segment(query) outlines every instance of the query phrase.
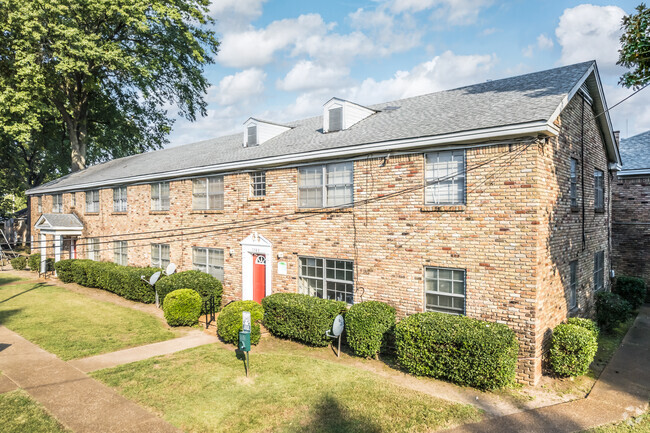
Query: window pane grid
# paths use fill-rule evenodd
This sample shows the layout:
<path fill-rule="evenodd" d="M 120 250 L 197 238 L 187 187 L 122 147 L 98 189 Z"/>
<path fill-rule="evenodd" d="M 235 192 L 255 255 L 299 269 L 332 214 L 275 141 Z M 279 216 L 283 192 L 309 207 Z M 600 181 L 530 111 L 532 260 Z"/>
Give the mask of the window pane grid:
<path fill-rule="evenodd" d="M 578 262 L 573 260 L 570 264 L 570 308 L 573 308 L 577 306 L 577 268 Z"/>
<path fill-rule="evenodd" d="M 85 192 L 86 198 L 86 211 L 91 213 L 95 212 L 99 212 L 99 190 L 93 190 Z"/>
<path fill-rule="evenodd" d="M 251 197 L 264 197 L 266 194 L 266 172 L 262 171 L 261 172 L 251 173 Z"/>
<path fill-rule="evenodd" d="M 317 166 L 303 167 L 299 169 L 299 207 L 304 208 L 313 208 L 332 207 L 346 205 L 351 205 L 353 202 L 353 181 L 354 167 L 352 162 L 346 162 Z"/>
<path fill-rule="evenodd" d="M 193 269 L 207 273 L 222 281 L 224 277 L 224 251 L 220 249 L 193 247 Z"/>
<path fill-rule="evenodd" d="M 577 160 L 572 158 L 571 160 L 570 173 L 570 205 L 575 208 L 578 204 L 577 203 L 577 164 L 578 164 Z"/>
<path fill-rule="evenodd" d="M 300 257 L 299 282 L 299 291 L 316 297 L 344 301 L 349 304 L 353 304 L 354 300 L 354 262 L 346 260 L 327 259 L 308 257 Z"/>
<path fill-rule="evenodd" d="M 87 244 L 88 242 L 87 249 L 87 258 L 94 261 L 98 261 L 99 259 L 99 239 L 97 238 L 89 238 Z"/>
<path fill-rule="evenodd" d="M 164 269 L 170 264 L 170 248 L 169 244 L 151 244 L 151 267 L 158 267 Z"/>
<path fill-rule="evenodd" d="M 594 203 L 595 209 L 601 210 L 604 209 L 604 175 L 603 171 L 596 169 L 594 172 L 594 184 L 595 190 Z"/>
<path fill-rule="evenodd" d="M 168 182 L 161 182 L 159 183 L 151 184 L 151 209 L 155 211 L 168 211 L 170 208 L 170 196 L 169 198 L 170 187 Z"/>
<path fill-rule="evenodd" d="M 128 262 L 127 245 L 127 241 L 113 241 L 114 257 L 114 262 L 120 265 L 127 266 Z"/>
<path fill-rule="evenodd" d="M 53 205 L 52 210 L 53 213 L 61 213 L 62 211 L 62 195 L 58 194 L 52 196 Z"/>
<path fill-rule="evenodd" d="M 127 212 L 127 187 L 119 187 L 113 189 L 113 212 Z"/>
<path fill-rule="evenodd" d="M 604 251 L 601 251 L 594 254 L 594 290 L 598 291 L 604 289 Z"/>
<path fill-rule="evenodd" d="M 465 310 L 465 270 L 441 268 L 425 268 L 425 305 L 427 311 L 434 311 L 457 314 L 464 314 Z"/>
<path fill-rule="evenodd" d="M 224 180 L 223 176 L 214 176 L 212 177 L 193 179 L 193 197 L 192 206 L 193 210 L 224 210 Z"/>
<path fill-rule="evenodd" d="M 429 153 L 425 155 L 426 160 L 425 177 L 426 186 L 425 193 L 425 203 L 430 204 L 460 204 L 465 203 L 465 153 L 462 149 L 461 151 L 446 151 Z"/>

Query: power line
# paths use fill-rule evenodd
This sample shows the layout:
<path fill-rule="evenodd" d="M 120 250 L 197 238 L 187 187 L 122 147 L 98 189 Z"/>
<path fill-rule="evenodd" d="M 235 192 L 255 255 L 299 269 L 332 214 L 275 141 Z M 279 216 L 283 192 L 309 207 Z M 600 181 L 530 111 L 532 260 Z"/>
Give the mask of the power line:
<path fill-rule="evenodd" d="M 619 105 L 638 93 L 642 90 L 649 86 L 650 86 L 650 82 L 644 85 L 640 88 L 635 91 L 634 92 L 607 109 L 602 112 L 594 117 L 594 119 L 608 112 Z"/>

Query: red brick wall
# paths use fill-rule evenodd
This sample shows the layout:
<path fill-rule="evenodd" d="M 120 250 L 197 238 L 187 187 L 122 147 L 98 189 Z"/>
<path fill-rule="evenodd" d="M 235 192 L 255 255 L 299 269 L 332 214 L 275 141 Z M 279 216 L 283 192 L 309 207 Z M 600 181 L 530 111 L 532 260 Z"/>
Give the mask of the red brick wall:
<path fill-rule="evenodd" d="M 650 285 L 650 263 L 648 259 L 650 252 L 650 176 L 626 177 L 618 176 L 613 183 L 613 234 L 612 238 L 613 248 L 613 267 L 618 275 L 638 276 L 644 278 Z"/>
<path fill-rule="evenodd" d="M 255 230 L 273 244 L 273 291 L 298 292 L 298 255 L 355 260 L 355 301 L 380 300 L 395 306 L 401 317 L 424 310 L 424 266 L 460 268 L 466 271 L 466 312 L 468 316 L 507 324 L 517 333 L 520 343 L 519 381 L 535 383 L 541 374 L 542 345 L 548 329 L 567 317 L 568 258 L 580 257 L 580 312 L 588 311 L 593 258 L 589 253 L 607 237 L 607 214 L 593 215 L 593 207 L 587 207 L 588 247 L 581 251 L 579 215 L 565 209 L 568 198 L 567 155 L 578 153 L 576 133 L 576 103 L 572 102 L 562 116 L 560 138 L 548 142 L 532 140 L 470 148 L 466 150 L 467 180 L 466 206 L 432 207 L 423 205 L 424 158 L 422 154 L 393 155 L 383 164 L 383 156 L 356 160 L 354 182 L 355 208 L 328 213 L 300 211 L 297 207 L 297 169 L 286 168 L 267 171 L 267 197 L 262 200 L 249 200 L 249 173 L 225 175 L 225 211 L 192 211 L 192 180 L 171 181 L 169 212 L 150 212 L 150 185 L 128 186 L 128 211 L 124 214 L 112 213 L 112 189 L 101 189 L 101 211 L 95 215 L 85 214 L 85 193 L 77 193 L 77 209 L 70 209 L 70 194 L 64 194 L 64 212 L 75 211 L 84 222 L 84 237 L 90 237 L 151 231 L 155 234 L 114 238 L 129 240 L 129 265 L 150 265 L 150 243 L 170 243 L 171 259 L 181 270 L 192 269 L 192 246 L 221 248 L 225 251 L 224 301 L 242 299 L 242 251 L 240 242 Z M 593 163 L 606 170 L 604 153 L 592 120 L 588 128 L 586 201 L 593 200 Z M 169 235 L 163 230 L 197 226 L 214 225 L 209 228 L 185 231 L 185 237 L 138 239 Z M 112 243 L 101 244 L 101 260 L 112 260 Z M 409 189 L 408 193 L 369 203 L 363 200 Z M 279 253 L 288 266 L 287 275 L 278 275 L 276 263 Z M 260 217 L 274 224 L 252 227 Z M 234 223 L 245 226 L 226 231 L 220 230 Z M 49 213 L 51 200 L 48 196 L 44 202 L 44 211 Z M 36 199 L 31 211 L 36 214 Z"/>

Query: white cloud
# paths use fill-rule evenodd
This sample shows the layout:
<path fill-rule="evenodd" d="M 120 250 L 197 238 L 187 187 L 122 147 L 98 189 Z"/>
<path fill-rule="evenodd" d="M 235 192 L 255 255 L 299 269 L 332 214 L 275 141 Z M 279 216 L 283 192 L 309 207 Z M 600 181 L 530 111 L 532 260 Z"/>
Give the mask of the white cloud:
<path fill-rule="evenodd" d="M 565 9 L 559 20 L 559 24 L 555 31 L 558 43 L 562 48 L 560 63 L 565 65 L 595 59 L 601 72 L 608 74 L 620 74 L 621 68 L 615 65 L 618 58 L 619 39 L 621 34 L 621 20 L 625 14 L 624 10 L 617 6 L 598 6 L 587 4 L 583 4 L 572 8 Z"/>
<path fill-rule="evenodd" d="M 329 88 L 339 86 L 348 80 L 349 70 L 347 67 L 340 67 L 331 65 L 327 66 L 321 65 L 308 60 L 301 60 L 292 68 L 282 80 L 278 80 L 277 87 L 282 90 L 289 91 L 309 90 L 321 88 Z"/>
<path fill-rule="evenodd" d="M 247 25 L 252 21 L 258 18 L 262 15 L 262 5 L 268 0 L 212 0 L 209 9 L 209 15 L 217 20 L 217 25 L 220 30 L 241 28 Z"/>
<path fill-rule="evenodd" d="M 544 50 L 553 48 L 554 44 L 553 40 L 545 35 L 546 34 L 540 34 L 537 38 L 537 45 L 539 49 Z"/>
<path fill-rule="evenodd" d="M 421 12 L 427 10 L 434 10 L 436 18 L 443 19 L 452 24 L 468 24 L 476 21 L 481 10 L 491 5 L 493 0 L 390 0 L 388 3 L 390 9 L 396 13 L 401 13 L 405 12 L 414 13 Z"/>
<path fill-rule="evenodd" d="M 257 68 L 251 68 L 223 78 L 217 87 L 209 89 L 208 102 L 214 101 L 223 106 L 231 105 L 248 101 L 253 96 L 262 94 L 264 90 L 264 82 L 267 76 L 265 72 Z"/>
<path fill-rule="evenodd" d="M 421 39 L 423 35 L 423 31 L 414 19 L 410 15 L 406 14 L 399 17 L 389 13 L 385 8 L 381 7 L 373 10 L 365 10 L 361 8 L 354 12 L 349 14 L 348 19 L 353 27 L 363 31 L 370 36 L 371 42 L 374 46 L 374 51 L 383 56 L 396 52 L 401 52 L 406 51 L 420 44 Z"/>

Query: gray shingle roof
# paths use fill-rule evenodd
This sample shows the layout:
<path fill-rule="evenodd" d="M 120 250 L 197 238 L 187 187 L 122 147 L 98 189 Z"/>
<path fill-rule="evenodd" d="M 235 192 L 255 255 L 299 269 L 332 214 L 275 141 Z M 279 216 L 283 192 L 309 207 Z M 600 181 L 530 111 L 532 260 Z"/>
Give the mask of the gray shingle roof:
<path fill-rule="evenodd" d="M 44 227 L 48 226 L 52 227 L 74 229 L 83 229 L 83 224 L 78 217 L 73 214 L 51 213 L 49 214 L 43 214 L 42 216 L 43 220 L 40 225 Z"/>
<path fill-rule="evenodd" d="M 650 169 L 650 130 L 635 136 L 620 140 L 620 150 L 623 164 L 622 167 L 622 175 L 627 170 L 646 169 Z"/>
<path fill-rule="evenodd" d="M 242 146 L 243 134 L 236 134 L 113 160 L 63 177 L 29 191 L 30 194 L 72 188 L 78 185 L 100 182 L 113 183 L 127 177 L 159 174 L 163 176 L 166 172 L 249 160 L 253 168 L 257 159 L 393 140 L 425 137 L 509 125 L 548 120 L 566 96 L 594 63 L 591 61 L 553 69 L 384 103 L 368 107 L 379 111 L 346 130 L 326 134 L 322 134 L 322 116 L 287 123 L 293 128 L 258 146 L 246 148 Z M 386 106 L 400 107 L 392 110 L 380 111 Z"/>

